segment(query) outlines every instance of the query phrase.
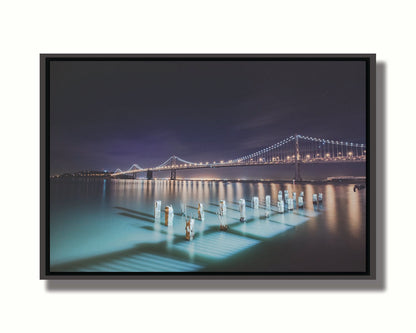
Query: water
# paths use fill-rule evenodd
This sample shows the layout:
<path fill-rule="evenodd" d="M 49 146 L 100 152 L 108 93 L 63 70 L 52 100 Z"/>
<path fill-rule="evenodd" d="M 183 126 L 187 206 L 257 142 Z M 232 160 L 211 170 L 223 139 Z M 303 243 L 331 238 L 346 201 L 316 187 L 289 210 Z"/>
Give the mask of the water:
<path fill-rule="evenodd" d="M 365 272 L 365 190 L 353 192 L 353 185 L 339 184 L 301 184 L 257 182 L 196 181 L 89 179 L 51 180 L 50 260 L 51 271 L 134 272 L 186 272 L 190 271 L 215 272 Z M 304 208 L 278 214 L 276 204 L 279 190 L 288 190 L 290 195 L 304 191 L 305 195 Z M 180 215 L 182 206 L 186 206 L 186 215 L 195 217 L 195 237 L 191 242 L 185 239 L 185 216 Z M 219 200 L 226 200 L 227 212 L 225 222 L 230 229 L 225 232 L 219 230 Z M 246 223 L 239 222 L 238 202 L 241 197 L 247 200 Z M 172 226 L 165 226 L 164 207 L 169 204 L 173 206 L 175 213 Z M 162 209 L 160 219 L 154 219 L 154 200 L 162 200 Z M 205 217 L 204 221 L 197 220 L 197 203 L 204 203 Z M 323 192 L 323 204 L 313 205 L 312 194 Z M 271 196 L 272 207 L 267 218 L 264 203 L 266 194 Z M 260 206 L 258 210 L 249 207 L 252 196 L 259 196 Z"/>

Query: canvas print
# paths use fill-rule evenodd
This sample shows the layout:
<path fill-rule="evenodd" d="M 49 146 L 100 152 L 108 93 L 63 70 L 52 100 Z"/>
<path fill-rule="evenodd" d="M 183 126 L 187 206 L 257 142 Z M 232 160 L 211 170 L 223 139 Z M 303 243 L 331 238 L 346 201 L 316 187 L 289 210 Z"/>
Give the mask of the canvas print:
<path fill-rule="evenodd" d="M 107 57 L 99 58 L 78 56 L 49 59 L 46 72 L 48 157 L 46 243 L 46 266 L 49 274 L 101 275 L 110 274 L 162 275 L 235 274 L 318 274 L 333 273 L 360 274 L 368 271 L 367 168 L 368 62 L 362 58 L 326 58 L 198 57 Z"/>

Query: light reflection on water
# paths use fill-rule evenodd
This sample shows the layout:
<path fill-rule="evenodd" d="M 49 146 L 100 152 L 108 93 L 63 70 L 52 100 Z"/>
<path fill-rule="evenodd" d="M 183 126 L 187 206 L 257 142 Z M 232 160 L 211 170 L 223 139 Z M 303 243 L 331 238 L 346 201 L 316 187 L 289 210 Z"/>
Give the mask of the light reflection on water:
<path fill-rule="evenodd" d="M 349 230 L 352 235 L 357 238 L 360 236 L 361 229 L 362 227 L 360 219 L 360 198 L 362 201 L 362 192 L 355 192 L 352 191 L 348 192 L 348 209 L 349 217 L 348 222 Z"/>
<path fill-rule="evenodd" d="M 257 195 L 259 198 L 260 202 L 264 201 L 266 199 L 264 199 L 266 194 L 265 193 L 264 183 L 257 183 Z"/>
<path fill-rule="evenodd" d="M 179 213 L 181 204 L 197 207 L 198 202 L 202 202 L 206 210 L 212 210 L 205 222 L 197 221 L 198 237 L 212 236 L 209 231 L 219 223 L 215 214 L 219 200 L 226 200 L 229 207 L 227 223 L 238 222 L 238 206 L 232 204 L 242 198 L 249 200 L 254 196 L 258 196 L 262 204 L 266 195 L 271 195 L 272 205 L 276 204 L 278 191 L 288 189 L 290 198 L 295 191 L 298 198 L 301 191 L 305 193 L 305 211 L 317 210 L 312 203 L 312 194 L 322 192 L 324 196 L 324 202 L 317 212 L 317 216 L 308 217 L 305 223 L 271 238 L 272 242 L 267 243 L 264 239 L 256 237 L 256 232 L 261 236 L 261 224 L 264 213 L 261 209 L 252 213 L 256 230 L 249 224 L 231 226 L 232 233 L 255 239 L 262 244 L 253 247 L 256 251 L 244 250 L 244 270 L 255 270 L 263 264 L 254 256 L 262 255 L 262 247 L 268 260 L 263 263 L 270 265 L 270 260 L 275 260 L 282 267 L 293 270 L 292 261 L 269 253 L 288 253 L 288 258 L 295 257 L 300 270 L 308 269 L 337 269 L 341 270 L 345 267 L 362 267 L 365 244 L 365 191 L 353 192 L 353 185 L 325 184 L 305 184 L 254 182 L 139 180 L 87 179 L 51 181 L 51 266 L 88 258 L 98 255 L 108 254 L 145 244 L 154 246 L 153 250 L 161 254 L 172 254 L 177 242 L 183 240 L 185 235 L 184 224 L 186 218 L 176 215 L 174 219 L 174 226 L 166 228 L 164 224 L 164 207 L 169 204 L 173 205 L 175 213 Z M 153 216 L 153 205 L 155 200 L 162 200 L 162 208 L 160 223 L 155 223 Z M 199 261 L 196 248 L 183 257 L 190 262 Z M 239 255 L 235 254 L 226 261 L 229 265 L 225 269 L 232 268 L 234 263 L 240 265 Z M 359 262 L 353 262 L 351 258 L 360 257 Z M 196 210 L 191 212 L 196 217 Z"/>
<path fill-rule="evenodd" d="M 304 194 L 305 196 L 304 205 L 306 209 L 312 210 L 314 209 L 313 204 L 311 200 L 306 200 L 306 198 L 312 198 L 313 193 L 316 193 L 316 191 L 314 191 L 314 187 L 311 184 L 307 184 L 305 187 Z"/>
<path fill-rule="evenodd" d="M 234 188 L 235 184 L 233 183 L 227 183 L 226 188 L 226 200 L 230 202 L 234 201 Z"/>
<path fill-rule="evenodd" d="M 337 217 L 337 206 L 334 186 L 332 185 L 327 185 L 325 190 L 326 190 L 324 194 L 325 196 L 326 210 L 325 208 L 326 221 L 328 229 L 331 233 L 336 233 L 337 231 L 338 224 Z"/>
<path fill-rule="evenodd" d="M 224 200 L 225 198 L 225 193 L 224 182 L 219 182 L 218 185 L 218 200 Z"/>

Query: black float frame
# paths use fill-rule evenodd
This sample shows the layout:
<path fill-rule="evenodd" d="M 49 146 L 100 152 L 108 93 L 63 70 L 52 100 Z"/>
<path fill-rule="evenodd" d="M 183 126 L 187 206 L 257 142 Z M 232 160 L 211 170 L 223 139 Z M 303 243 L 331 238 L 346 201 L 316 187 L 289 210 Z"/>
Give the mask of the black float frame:
<path fill-rule="evenodd" d="M 349 279 L 372 280 L 376 279 L 376 158 L 376 54 L 370 54 L 40 54 L 40 61 L 40 279 L 148 279 L 198 279 L 202 280 L 211 279 L 304 279 L 332 279 L 336 280 Z M 50 61 L 75 60 L 99 61 L 114 60 L 122 61 L 147 60 L 159 60 L 165 60 L 173 59 L 180 60 L 226 60 L 231 61 L 235 59 L 276 61 L 283 60 L 338 61 L 342 60 L 349 61 L 359 60 L 366 62 L 366 143 L 367 147 L 366 176 L 366 272 L 325 272 L 309 273 L 295 272 L 223 273 L 200 273 L 196 272 L 182 273 L 127 273 L 123 272 L 95 273 L 50 272 L 50 236 L 49 232 L 50 216 L 49 206 L 50 202 L 50 176 L 49 172 L 50 156 Z"/>

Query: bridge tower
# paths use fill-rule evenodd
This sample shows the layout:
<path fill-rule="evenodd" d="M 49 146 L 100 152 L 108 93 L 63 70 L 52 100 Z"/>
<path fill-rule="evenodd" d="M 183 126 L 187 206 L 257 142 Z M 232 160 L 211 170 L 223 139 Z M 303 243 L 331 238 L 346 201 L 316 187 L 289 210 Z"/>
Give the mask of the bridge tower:
<path fill-rule="evenodd" d="M 149 180 L 153 179 L 153 171 L 152 170 L 148 170 L 147 173 L 147 180 Z"/>
<path fill-rule="evenodd" d="M 300 174 L 300 161 L 299 142 L 299 135 L 296 134 L 295 137 L 295 179 L 296 181 L 300 181 L 302 180 Z"/>
<path fill-rule="evenodd" d="M 176 169 L 172 168 L 174 169 L 171 169 L 171 173 L 170 180 L 176 180 Z M 177 162 L 178 164 L 176 155 L 174 155 L 171 161 L 171 163 L 172 167 L 176 167 L 177 164 Z"/>

